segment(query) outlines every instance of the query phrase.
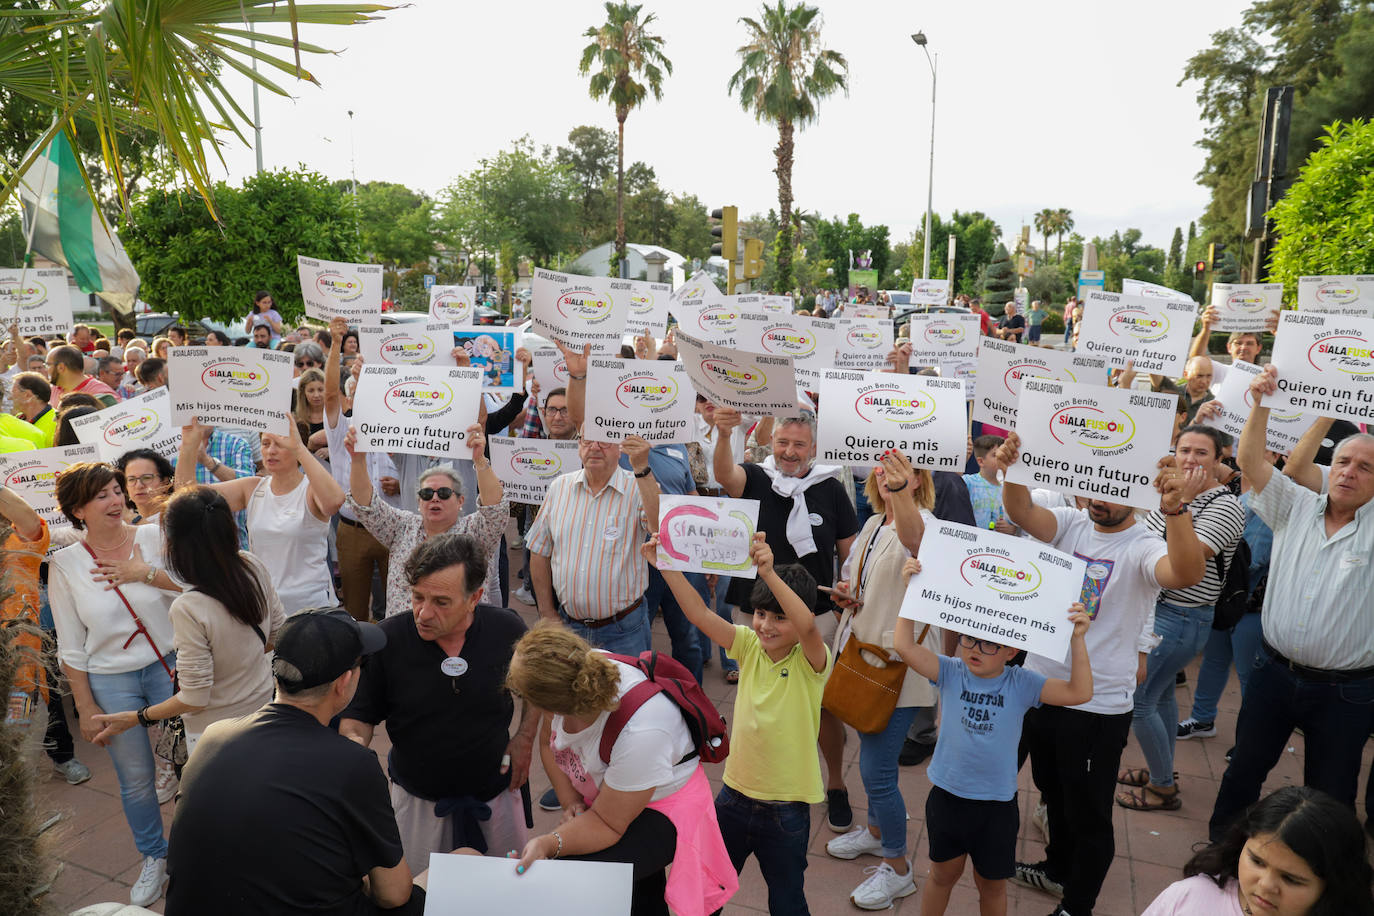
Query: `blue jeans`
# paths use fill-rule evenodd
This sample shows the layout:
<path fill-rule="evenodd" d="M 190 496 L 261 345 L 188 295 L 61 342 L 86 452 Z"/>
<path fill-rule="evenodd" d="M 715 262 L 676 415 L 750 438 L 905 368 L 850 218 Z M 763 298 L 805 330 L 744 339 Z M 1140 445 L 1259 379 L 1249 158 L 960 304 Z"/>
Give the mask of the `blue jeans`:
<path fill-rule="evenodd" d="M 1173 763 L 1178 724 L 1178 711 L 1175 693 L 1175 677 L 1203 648 L 1211 631 L 1213 607 L 1182 607 L 1162 601 L 1156 603 L 1155 630 L 1162 642 L 1148 655 L 1146 679 L 1135 691 L 1132 729 L 1140 745 L 1150 772 L 1150 785 L 1165 788 L 1173 785 Z"/>
<path fill-rule="evenodd" d="M 723 785 L 714 802 L 721 836 L 737 873 L 742 870 L 750 854 L 755 856 L 768 889 L 769 913 L 773 916 L 810 916 L 804 891 L 804 873 L 807 866 L 807 846 L 810 836 L 810 808 L 805 802 L 784 802 L 770 803 L 755 800 Z"/>
<path fill-rule="evenodd" d="M 658 570 L 650 567 L 647 587 L 642 604 L 646 612 L 646 618 L 651 626 L 655 614 L 661 611 L 670 639 L 672 657 L 690 670 L 699 684 L 702 680 L 703 654 L 700 644 L 701 633 L 690 621 L 680 607 L 676 598 Z M 685 578 L 700 595 L 705 591 L 705 575 L 700 573 L 686 573 Z"/>
<path fill-rule="evenodd" d="M 860 771 L 868 801 L 868 824 L 879 826 L 883 858 L 901 858 L 906 856 L 907 817 L 904 801 L 898 785 L 899 766 L 898 759 L 901 748 L 918 707 L 897 707 L 883 732 L 871 734 L 860 733 Z"/>
<path fill-rule="evenodd" d="M 1266 777 L 1282 755 L 1295 727 L 1304 729 L 1304 785 L 1320 789 L 1348 807 L 1354 808 L 1363 749 L 1374 723 L 1374 676 L 1342 681 L 1314 679 L 1288 669 L 1262 648 L 1256 660 L 1238 718 L 1236 747 L 1220 786 L 1208 828 L 1212 841 L 1220 840 L 1235 817 L 1258 799 Z"/>
<path fill-rule="evenodd" d="M 1218 702 L 1227 682 L 1233 660 L 1243 698 L 1261 646 L 1262 630 L 1260 613 L 1248 613 L 1229 631 L 1213 630 L 1207 640 L 1195 688 L 1191 716 L 1196 722 L 1211 723 L 1216 722 Z"/>
<path fill-rule="evenodd" d="M 592 645 L 614 653 L 635 656 L 651 648 L 651 633 L 647 615 L 641 601 L 641 605 L 620 621 L 597 628 L 586 627 L 571 619 L 560 607 L 559 615 L 572 631 Z"/>
<path fill-rule="evenodd" d="M 868 500 L 864 488 L 866 481 L 855 479 L 855 507 L 859 526 L 862 527 L 866 520 L 874 514 L 874 511 Z"/>
<path fill-rule="evenodd" d="M 713 598 L 715 614 L 733 625 L 733 606 L 726 601 L 726 594 L 733 578 L 719 574 L 714 593 L 703 593 L 703 600 L 711 607 Z M 700 635 L 699 642 L 703 663 L 709 660 L 713 644 L 710 638 L 703 632 L 698 631 Z M 724 647 L 717 647 L 721 664 L 724 671 L 738 671 L 739 667 L 736 661 L 728 657 Z"/>
<path fill-rule="evenodd" d="M 124 812 L 139 852 L 143 857 L 166 858 L 168 844 L 163 834 L 161 814 L 155 787 L 155 760 L 147 730 L 137 727 L 123 732 L 113 738 L 107 748 L 117 773 Z M 119 674 L 89 674 L 88 679 L 95 703 L 106 713 L 136 711 L 146 705 L 154 705 L 169 699 L 173 694 L 171 680 L 161 662 L 155 662 L 142 669 Z M 166 660 L 169 666 L 175 666 L 174 653 L 169 653 Z"/>

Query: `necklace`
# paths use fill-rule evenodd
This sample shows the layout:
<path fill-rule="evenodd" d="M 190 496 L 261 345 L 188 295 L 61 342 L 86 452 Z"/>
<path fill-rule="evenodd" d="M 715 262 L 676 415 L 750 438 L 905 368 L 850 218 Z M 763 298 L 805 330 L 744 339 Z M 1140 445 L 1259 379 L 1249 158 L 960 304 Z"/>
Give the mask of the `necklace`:
<path fill-rule="evenodd" d="M 116 544 L 109 547 L 102 547 L 92 544 L 89 538 L 87 538 L 87 544 L 100 551 L 105 552 L 116 550 L 126 545 L 134 532 L 134 528 L 127 528 L 124 538 Z"/>

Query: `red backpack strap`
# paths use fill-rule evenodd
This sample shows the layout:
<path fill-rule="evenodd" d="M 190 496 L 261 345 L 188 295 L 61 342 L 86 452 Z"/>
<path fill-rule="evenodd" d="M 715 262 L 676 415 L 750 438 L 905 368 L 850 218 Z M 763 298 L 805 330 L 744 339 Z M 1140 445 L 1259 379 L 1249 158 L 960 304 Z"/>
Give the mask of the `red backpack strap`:
<path fill-rule="evenodd" d="M 632 688 L 622 697 L 616 709 L 611 712 L 604 727 L 599 747 L 599 754 L 603 764 L 609 765 L 614 744 L 633 714 L 649 699 L 664 689 L 648 677 L 646 672 L 646 680 Z M 635 657 L 612 654 L 608 654 L 609 658 L 633 667 L 643 672 L 641 660 Z"/>

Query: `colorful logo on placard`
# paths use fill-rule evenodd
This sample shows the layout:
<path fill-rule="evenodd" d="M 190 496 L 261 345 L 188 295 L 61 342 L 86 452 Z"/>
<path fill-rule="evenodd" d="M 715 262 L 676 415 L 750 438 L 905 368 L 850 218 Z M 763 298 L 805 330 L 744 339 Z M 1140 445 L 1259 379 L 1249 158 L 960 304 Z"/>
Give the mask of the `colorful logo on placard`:
<path fill-rule="evenodd" d="M 771 354 L 779 354 L 792 357 L 803 357 L 815 352 L 817 343 L 815 334 L 811 331 L 794 329 L 780 326 L 767 329 L 762 336 L 761 343 L 764 350 Z"/>
<path fill-rule="evenodd" d="M 654 411 L 660 411 L 669 407 L 676 402 L 680 392 L 679 384 L 672 377 L 663 379 L 650 375 L 640 375 L 625 379 L 617 385 L 615 393 L 618 403 L 627 408 L 646 407 Z"/>
<path fill-rule="evenodd" d="M 1117 411 L 1119 417 L 1109 416 L 1107 412 L 1095 407 L 1085 406 L 1070 406 L 1053 412 L 1050 419 L 1050 430 L 1055 439 L 1062 444 L 1077 443 L 1097 450 L 1114 451 L 1124 448 L 1132 441 L 1136 431 L 1136 424 L 1132 417 L 1124 411 Z"/>
<path fill-rule="evenodd" d="M 870 326 L 859 325 L 850 328 L 846 336 L 846 340 L 851 347 L 870 350 L 883 346 L 883 336 L 878 328 Z"/>
<path fill-rule="evenodd" d="M 1332 305 L 1347 305 L 1356 302 L 1360 296 L 1359 287 L 1342 282 L 1329 281 L 1320 284 L 1315 291 L 1315 298 L 1320 303 Z"/>
<path fill-rule="evenodd" d="M 355 275 L 345 275 L 335 271 L 331 270 L 319 275 L 316 279 L 315 284 L 318 292 L 340 303 L 351 302 L 363 296 L 363 281 Z"/>
<path fill-rule="evenodd" d="M 563 294 L 556 300 L 556 308 L 561 315 L 588 324 L 597 324 L 610 317 L 612 310 L 612 303 L 609 297 L 597 294 L 589 290 L 573 290 Z"/>
<path fill-rule="evenodd" d="M 430 383 L 422 380 L 402 379 L 389 386 L 383 396 L 383 403 L 391 412 L 406 413 L 429 417 L 444 413 L 453 405 L 454 393 L 451 387 L 445 383 Z"/>
<path fill-rule="evenodd" d="M 144 407 L 136 413 L 109 424 L 103 432 L 103 439 L 107 444 L 116 446 L 148 440 L 157 433 L 161 425 L 157 411 Z"/>
<path fill-rule="evenodd" d="M 963 326 L 942 320 L 927 323 L 923 333 L 923 338 L 928 344 L 945 347 L 952 347 L 962 342 L 966 336 Z"/>
<path fill-rule="evenodd" d="M 4 480 L 4 485 L 19 491 L 37 491 L 49 494 L 53 493 L 57 476 L 71 464 L 67 462 L 60 462 L 32 459 L 20 463 L 7 473 Z"/>
<path fill-rule="evenodd" d="M 1266 297 L 1254 293 L 1236 292 L 1230 294 L 1227 298 L 1227 306 L 1232 309 L 1250 313 L 1256 313 L 1263 310 L 1266 305 Z"/>
<path fill-rule="evenodd" d="M 545 453 L 535 449 L 525 448 L 516 450 L 511 457 L 511 469 L 520 474 L 531 476 L 541 480 L 546 480 L 557 476 L 562 473 L 562 458 L 555 452 Z"/>
<path fill-rule="evenodd" d="M 431 312 L 436 318 L 462 324 L 467 323 L 470 317 L 473 305 L 470 294 L 463 292 L 447 292 L 437 295 L 431 305 Z"/>
<path fill-rule="evenodd" d="M 630 294 L 629 305 L 631 315 L 636 316 L 647 316 L 654 310 L 655 300 L 652 292 L 638 292 Z"/>
<path fill-rule="evenodd" d="M 908 392 L 896 387 L 881 387 L 860 394 L 854 405 L 856 411 L 863 420 L 870 423 L 882 420 L 902 424 L 914 424 L 923 422 L 933 416 L 936 408 L 935 399 L 924 391 Z"/>
<path fill-rule="evenodd" d="M 922 301 L 937 297 L 944 297 L 947 293 L 947 284 L 943 281 L 920 281 L 915 284 L 912 292 L 913 298 Z"/>
<path fill-rule="evenodd" d="M 1315 341 L 1308 350 L 1308 363 L 1319 371 L 1333 370 L 1360 377 L 1374 375 L 1374 354 L 1365 338 L 1346 333 L 1338 333 L 1325 336 Z"/>
<path fill-rule="evenodd" d="M 1141 342 L 1153 342 L 1161 339 L 1167 334 L 1170 324 L 1167 316 L 1162 313 L 1155 314 L 1139 308 L 1128 308 L 1113 314 L 1109 320 L 1109 329 L 1114 335 L 1128 337 Z"/>
<path fill-rule="evenodd" d="M 263 364 L 256 362 L 250 363 L 238 357 L 219 360 L 205 367 L 201 375 L 202 384 L 209 389 L 217 391 L 230 391 L 242 395 L 256 395 L 266 390 L 269 382 L 269 373 Z"/>
<path fill-rule="evenodd" d="M 46 300 L 48 293 L 45 285 L 34 280 L 30 280 L 22 285 L 18 281 L 6 282 L 0 282 L 0 300 L 9 305 L 21 308 L 28 308 L 40 304 Z"/>
<path fill-rule="evenodd" d="M 1018 563 L 1012 561 L 1009 557 L 990 552 L 971 554 L 961 562 L 959 569 L 960 575 L 969 585 L 980 585 L 1004 595 L 1025 595 L 1035 592 L 1043 582 L 1043 576 L 1036 564 L 1029 561 Z"/>
<path fill-rule="evenodd" d="M 754 527 L 747 515 L 735 509 L 723 515 L 701 505 L 682 505 L 665 512 L 660 522 L 659 535 L 659 552 L 680 563 L 689 563 L 696 559 L 702 567 L 724 571 L 739 571 L 748 569 L 752 563 L 748 549 L 754 534 Z M 694 557 L 677 548 L 685 541 L 696 543 L 710 543 L 713 548 L 711 557 Z M 722 559 L 720 553 L 731 554 Z M 731 546 L 739 548 L 732 551 L 728 550 Z"/>
<path fill-rule="evenodd" d="M 402 334 L 383 341 L 380 350 L 383 362 L 390 364 L 422 364 L 432 359 L 437 351 L 434 341 L 427 336 L 417 338 Z"/>
<path fill-rule="evenodd" d="M 750 393 L 762 390 L 768 384 L 765 374 L 756 365 L 742 365 L 726 358 L 708 358 L 701 361 L 701 369 L 736 391 L 742 393 Z"/>
<path fill-rule="evenodd" d="M 714 306 L 704 309 L 697 317 L 697 324 L 700 329 L 712 334 L 733 333 L 738 329 L 738 313 L 732 308 L 725 306 Z"/>
<path fill-rule="evenodd" d="M 674 295 L 675 300 L 679 302 L 690 300 L 698 300 L 702 298 L 706 295 L 706 285 L 701 282 L 687 284 L 680 288 Z"/>

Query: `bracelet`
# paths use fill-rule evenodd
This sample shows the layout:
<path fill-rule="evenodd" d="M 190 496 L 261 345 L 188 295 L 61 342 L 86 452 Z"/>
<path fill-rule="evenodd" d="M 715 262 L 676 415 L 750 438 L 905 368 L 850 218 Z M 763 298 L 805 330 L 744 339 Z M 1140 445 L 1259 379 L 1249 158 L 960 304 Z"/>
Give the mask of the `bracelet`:
<path fill-rule="evenodd" d="M 907 481 L 903 481 L 902 486 L 894 488 L 884 486 L 888 493 L 895 493 L 900 492 L 908 487 L 910 480 L 905 480 Z"/>
<path fill-rule="evenodd" d="M 563 847 L 563 841 L 561 835 L 556 830 L 550 834 L 558 840 L 558 846 L 555 852 L 551 857 L 553 859 L 558 859 L 561 854 Z"/>
<path fill-rule="evenodd" d="M 1190 503 L 1181 503 L 1177 510 L 1172 512 L 1162 509 L 1160 510 L 1163 515 L 1172 517 L 1181 515 L 1190 511 Z"/>
<path fill-rule="evenodd" d="M 585 373 L 581 375 L 575 375 L 570 373 L 568 377 L 570 380 L 585 381 L 587 377 Z"/>
<path fill-rule="evenodd" d="M 222 465 L 222 463 L 219 459 L 215 458 L 214 460 L 215 464 L 207 469 L 211 474 L 215 474 Z"/>
<path fill-rule="evenodd" d="M 638 471 L 634 472 L 634 477 L 641 479 L 650 475 L 652 472 L 651 468 L 646 466 L 646 468 L 642 471 Z"/>
<path fill-rule="evenodd" d="M 145 728 L 150 728 L 156 723 L 147 716 L 147 710 L 150 708 L 149 705 L 145 705 L 136 712 L 138 723 Z"/>

